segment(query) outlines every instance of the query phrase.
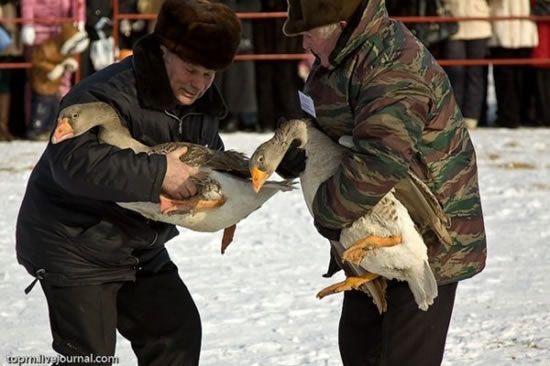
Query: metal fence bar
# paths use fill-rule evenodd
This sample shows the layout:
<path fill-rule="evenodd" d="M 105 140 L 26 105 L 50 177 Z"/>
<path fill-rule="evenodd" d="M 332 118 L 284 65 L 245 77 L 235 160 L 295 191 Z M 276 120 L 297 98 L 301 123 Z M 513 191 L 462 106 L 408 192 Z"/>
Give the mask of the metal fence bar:
<path fill-rule="evenodd" d="M 495 21 L 520 20 L 532 20 L 538 22 L 550 22 L 550 16 L 502 16 L 480 17 L 451 17 L 427 16 L 425 17 L 395 17 L 395 19 L 408 23 L 447 22 L 480 20 Z M 451 60 L 441 59 L 437 62 L 443 66 L 452 66 L 495 65 L 550 65 L 550 59 L 534 59 L 530 58 L 520 59 L 483 59 Z M 119 0 L 113 0 L 113 37 L 115 41 L 115 45 L 118 45 L 119 33 L 118 27 L 120 20 L 124 19 L 133 20 L 155 20 L 158 14 L 139 14 L 119 13 Z M 251 54 L 237 55 L 235 61 L 273 61 L 296 60 L 303 60 L 308 58 L 309 54 Z M 0 23 L 17 23 L 26 24 L 30 23 L 49 24 L 55 24 L 70 21 L 75 21 L 75 18 L 37 18 L 33 19 L 21 18 L 13 18 L 9 19 L 0 19 Z M 253 20 L 285 18 L 288 14 L 285 12 L 241 12 L 237 14 L 240 19 Z M 0 63 L 0 69 L 23 69 L 32 67 L 31 63 L 25 62 L 20 63 Z"/>

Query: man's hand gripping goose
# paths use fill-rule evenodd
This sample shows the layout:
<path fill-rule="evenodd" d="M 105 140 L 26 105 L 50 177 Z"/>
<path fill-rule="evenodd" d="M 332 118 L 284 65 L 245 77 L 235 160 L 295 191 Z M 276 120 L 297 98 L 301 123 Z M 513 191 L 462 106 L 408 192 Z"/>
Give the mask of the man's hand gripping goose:
<path fill-rule="evenodd" d="M 136 211 L 148 218 L 181 226 L 195 231 L 212 232 L 224 229 L 222 244 L 222 255 L 231 241 L 238 222 L 260 207 L 266 201 L 276 193 L 293 189 L 291 181 L 275 182 L 268 182 L 266 191 L 258 196 L 250 186 L 251 179 L 248 167 L 248 159 L 243 154 L 233 151 L 215 151 L 200 145 L 181 142 L 166 143 L 151 147 L 146 146 L 133 138 L 128 130 L 122 123 L 118 115 L 112 107 L 102 101 L 69 106 L 60 112 L 56 128 L 51 139 L 52 145 L 83 134 L 95 127 L 99 127 L 98 134 L 99 141 L 121 149 L 131 148 L 135 153 L 158 154 L 181 154 L 178 159 L 199 172 L 192 177 L 197 187 L 197 194 L 186 199 L 175 199 L 162 194 L 159 203 L 145 202 L 116 202 L 122 207 Z"/>

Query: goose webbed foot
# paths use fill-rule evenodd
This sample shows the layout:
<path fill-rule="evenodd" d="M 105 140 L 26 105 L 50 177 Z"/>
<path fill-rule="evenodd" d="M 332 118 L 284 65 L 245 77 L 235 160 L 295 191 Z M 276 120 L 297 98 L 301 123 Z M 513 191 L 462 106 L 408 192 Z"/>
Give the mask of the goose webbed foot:
<path fill-rule="evenodd" d="M 343 253 L 342 257 L 343 261 L 347 261 L 358 266 L 363 259 L 371 250 L 379 248 L 390 247 L 403 243 L 401 236 L 392 236 L 388 237 L 374 236 L 370 236 L 356 242 L 352 245 Z"/>
<path fill-rule="evenodd" d="M 224 231 L 221 246 L 221 253 L 222 255 L 226 252 L 225 251 L 229 245 L 233 240 L 234 234 L 236 229 L 236 225 L 232 225 L 232 226 L 225 228 Z"/>
<path fill-rule="evenodd" d="M 380 276 L 377 274 L 371 273 L 367 273 L 360 276 L 352 276 L 348 277 L 343 281 L 329 286 L 322 290 L 317 294 L 317 298 L 321 299 L 326 296 L 334 294 L 345 291 L 354 290 L 352 289 L 358 290 L 362 285 L 375 279 Z"/>
<path fill-rule="evenodd" d="M 202 197 L 194 196 L 185 200 L 179 200 L 173 199 L 163 195 L 160 195 L 160 213 L 169 215 L 180 214 L 185 214 L 195 210 L 216 208 L 221 206 L 225 203 L 225 199 L 223 197 L 219 199 L 215 200 L 207 200 L 200 198 Z"/>

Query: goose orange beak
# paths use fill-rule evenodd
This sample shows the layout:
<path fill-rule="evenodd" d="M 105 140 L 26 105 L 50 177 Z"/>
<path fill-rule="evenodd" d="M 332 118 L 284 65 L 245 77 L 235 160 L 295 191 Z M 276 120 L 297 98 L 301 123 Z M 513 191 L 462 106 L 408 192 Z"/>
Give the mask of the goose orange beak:
<path fill-rule="evenodd" d="M 258 193 L 268 178 L 269 174 L 255 167 L 250 169 L 250 171 L 252 179 L 252 185 L 255 192 Z"/>
<path fill-rule="evenodd" d="M 54 131 L 54 133 L 51 139 L 51 144 L 56 144 L 61 142 L 67 139 L 74 137 L 74 131 L 69 122 L 69 118 L 61 118 L 57 120 L 57 125 Z"/>

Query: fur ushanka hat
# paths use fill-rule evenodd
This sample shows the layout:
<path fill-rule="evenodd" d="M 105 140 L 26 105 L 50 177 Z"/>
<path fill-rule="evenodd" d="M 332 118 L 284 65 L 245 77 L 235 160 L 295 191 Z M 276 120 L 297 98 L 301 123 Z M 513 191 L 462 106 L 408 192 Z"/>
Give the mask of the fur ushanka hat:
<path fill-rule="evenodd" d="M 214 70 L 222 69 L 228 66 L 233 60 L 240 42 L 241 24 L 234 11 L 227 6 L 219 3 L 214 3 L 207 0 L 166 0 L 161 7 L 154 33 L 161 43 L 184 60 Z"/>
<path fill-rule="evenodd" d="M 288 4 L 288 17 L 283 26 L 283 32 L 288 36 L 294 36 L 306 31 L 319 27 L 335 23 L 344 20 L 349 20 L 363 0 L 287 0 Z"/>

